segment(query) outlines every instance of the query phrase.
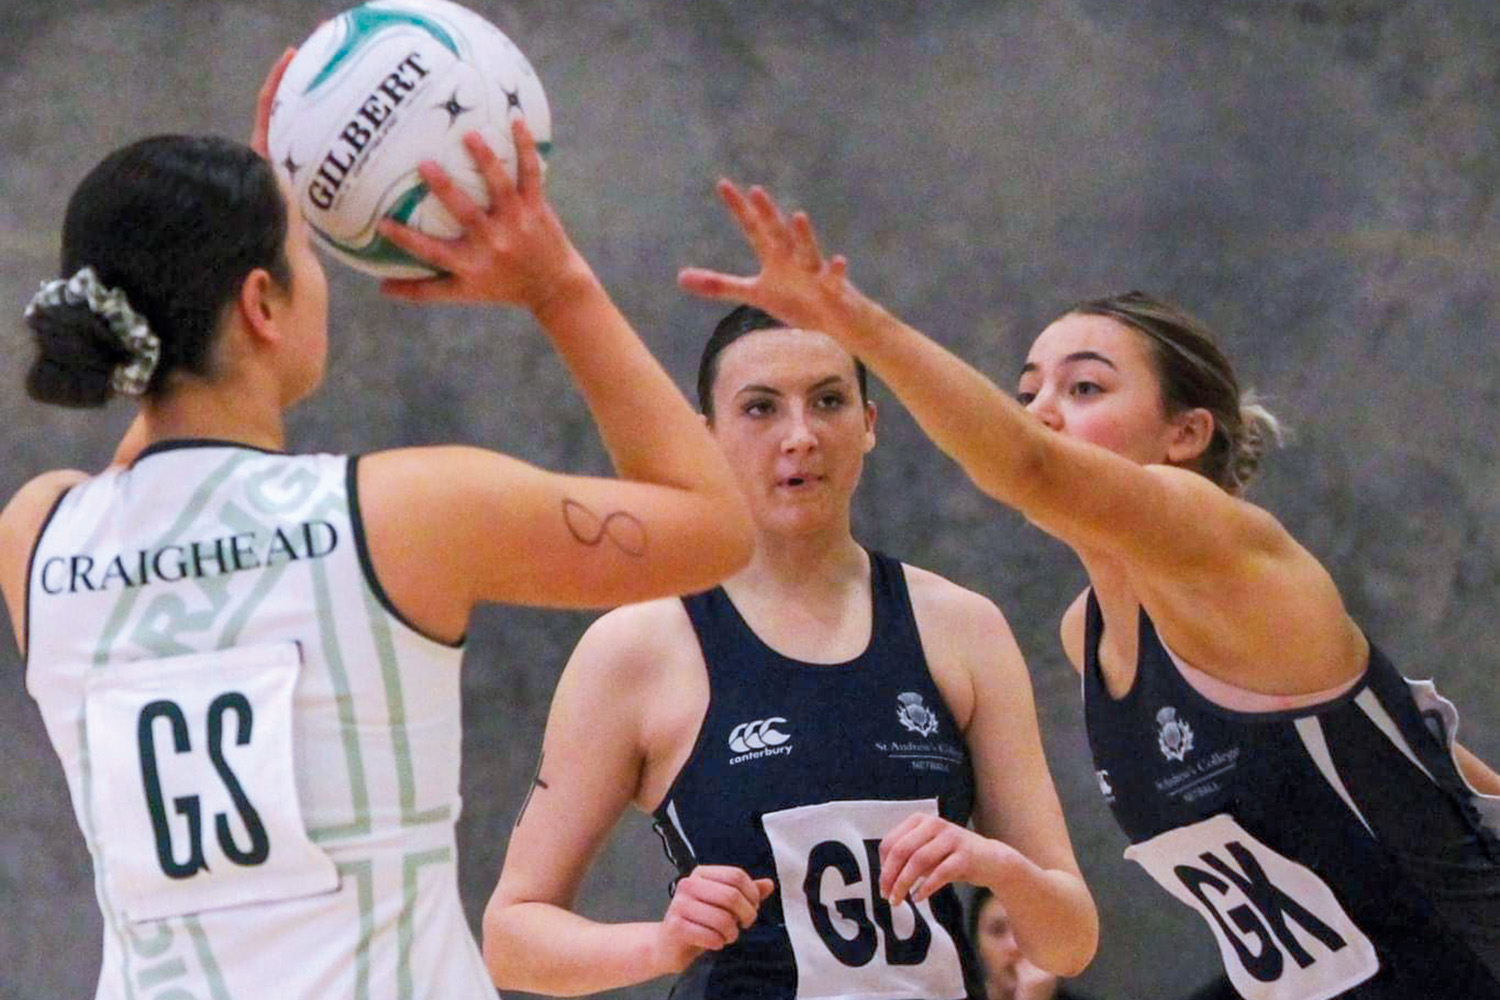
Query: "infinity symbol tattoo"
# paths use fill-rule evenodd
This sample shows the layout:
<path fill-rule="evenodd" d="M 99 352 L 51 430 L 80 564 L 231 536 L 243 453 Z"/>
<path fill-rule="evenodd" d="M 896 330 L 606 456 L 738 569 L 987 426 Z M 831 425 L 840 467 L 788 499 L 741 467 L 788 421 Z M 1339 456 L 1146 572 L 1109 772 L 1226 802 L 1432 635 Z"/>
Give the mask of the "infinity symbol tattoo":
<path fill-rule="evenodd" d="M 647 538 L 644 526 L 635 516 L 625 511 L 610 512 L 602 518 L 585 506 L 571 499 L 563 499 L 562 510 L 565 522 L 572 536 L 582 544 L 591 547 L 600 545 L 606 538 L 627 555 L 638 557 L 645 554 L 647 547 Z"/>

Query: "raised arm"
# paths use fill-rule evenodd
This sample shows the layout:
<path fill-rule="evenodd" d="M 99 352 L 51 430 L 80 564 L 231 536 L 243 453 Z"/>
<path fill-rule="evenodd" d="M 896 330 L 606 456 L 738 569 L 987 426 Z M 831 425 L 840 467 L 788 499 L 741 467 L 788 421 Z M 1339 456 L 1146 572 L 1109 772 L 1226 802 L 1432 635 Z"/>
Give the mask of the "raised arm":
<path fill-rule="evenodd" d="M 685 269 L 678 280 L 686 290 L 705 297 L 752 303 L 788 323 L 828 333 L 871 367 L 898 397 L 940 449 L 957 461 L 981 490 L 1023 513 L 1031 522 L 1080 550 L 1109 550 L 1149 565 L 1172 567 L 1195 564 L 1244 547 L 1241 543 L 1280 545 L 1283 536 L 1268 517 L 1193 474 L 1162 467 L 1145 467 L 1104 449 L 1054 433 L 984 375 L 862 294 L 848 279 L 844 258 L 825 259 L 806 214 L 785 215 L 765 191 L 754 187 L 746 195 L 728 181 L 720 181 L 719 192 L 761 262 L 759 275 L 738 277 L 698 268 Z"/>
<path fill-rule="evenodd" d="M 899 900 L 912 890 L 923 899 L 952 881 L 989 886 L 1010 916 L 1019 946 L 1031 961 L 1057 975 L 1076 976 L 1090 961 L 1098 944 L 1098 916 L 1092 897 L 1081 877 L 1042 746 L 1029 675 L 1020 651 L 1001 612 L 991 601 L 932 575 L 915 571 L 908 573 L 929 662 L 955 663 L 967 685 L 963 700 L 970 705 L 964 737 L 973 762 L 976 789 L 972 831 L 930 815 L 916 814 L 886 837 L 881 846 L 882 892 Z"/>
<path fill-rule="evenodd" d="M 560 606 L 603 606 L 705 588 L 743 565 L 751 548 L 748 515 L 723 457 L 705 426 L 615 306 L 547 204 L 536 145 L 520 120 L 513 126 L 520 167 L 515 182 L 476 133 L 467 137 L 468 148 L 490 191 L 490 208 L 482 209 L 433 163 L 423 164 L 423 178 L 465 230 L 460 240 L 442 242 L 389 222 L 383 230 L 390 239 L 441 268 L 447 276 L 429 281 L 387 281 L 383 291 L 409 302 L 515 303 L 532 312 L 573 376 L 621 479 L 560 476 L 478 449 L 414 449 L 375 454 L 361 462 L 359 487 L 373 558 L 396 603 L 450 635 L 460 631 L 472 603 L 485 600 Z"/>
<path fill-rule="evenodd" d="M 1108 565 L 1146 609 L 1177 652 L 1215 675 L 1255 690 L 1284 694 L 1318 690 L 1342 682 L 1363 669 L 1365 645 L 1326 570 L 1267 512 L 1230 494 L 1197 472 L 1168 465 L 1144 465 L 1098 445 L 1055 431 L 975 369 L 865 296 L 848 280 L 844 258 L 825 259 L 806 214 L 784 215 L 767 193 L 755 187 L 747 195 L 725 180 L 718 190 L 762 264 L 760 274 L 745 278 L 689 267 L 678 278 L 684 289 L 706 297 L 751 303 L 791 324 L 826 332 L 871 367 L 898 397 L 940 449 L 956 460 L 981 490 L 1018 510 L 1034 524 L 1070 545 L 1091 566 Z"/>
<path fill-rule="evenodd" d="M 603 924 L 571 911 L 578 888 L 597 851 L 637 791 L 645 761 L 641 731 L 645 711 L 664 693 L 656 678 L 670 652 L 661 648 L 662 614 L 682 611 L 657 604 L 618 610 L 596 622 L 581 639 L 558 684 L 549 717 L 536 781 L 510 838 L 502 873 L 484 916 L 483 941 L 486 961 L 497 987 L 553 995 L 579 995 L 627 986 L 683 970 L 702 950 L 723 948 L 754 920 L 760 901 L 770 891 L 769 879 L 756 884 L 741 869 L 703 866 L 679 883 L 662 921 Z"/>

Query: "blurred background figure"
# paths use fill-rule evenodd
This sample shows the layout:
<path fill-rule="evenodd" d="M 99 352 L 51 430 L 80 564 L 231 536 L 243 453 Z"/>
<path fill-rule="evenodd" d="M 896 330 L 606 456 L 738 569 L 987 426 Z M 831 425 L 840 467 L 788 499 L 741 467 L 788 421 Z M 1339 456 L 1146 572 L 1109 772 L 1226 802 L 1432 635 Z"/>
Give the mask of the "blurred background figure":
<path fill-rule="evenodd" d="M 968 913 L 968 935 L 979 955 L 984 974 L 987 1000 L 1089 1000 L 1084 995 L 1069 989 L 1061 978 L 1042 969 L 1024 957 L 1017 943 L 1004 907 L 988 888 L 980 888 L 972 897 Z"/>
<path fill-rule="evenodd" d="M 967 913 L 968 936 L 978 953 L 985 978 L 986 1000 L 1101 1000 L 1097 995 L 1080 993 L 1061 978 L 1045 971 L 1026 959 L 1019 949 L 1003 906 L 987 888 L 980 888 L 971 898 Z M 1190 993 L 1184 1000 L 1239 1000 L 1240 996 L 1222 975 Z"/>

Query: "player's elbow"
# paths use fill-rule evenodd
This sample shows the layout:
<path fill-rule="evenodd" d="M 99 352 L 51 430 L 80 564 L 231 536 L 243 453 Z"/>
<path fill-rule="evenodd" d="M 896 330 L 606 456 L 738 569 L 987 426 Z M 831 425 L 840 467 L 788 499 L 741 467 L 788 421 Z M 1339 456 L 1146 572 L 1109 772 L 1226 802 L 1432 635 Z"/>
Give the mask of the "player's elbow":
<path fill-rule="evenodd" d="M 1065 979 L 1080 975 L 1092 961 L 1097 951 L 1099 932 L 1099 923 L 1097 910 L 1090 894 L 1081 886 L 1083 898 L 1077 905 L 1066 933 L 1056 935 L 1049 943 L 1046 954 L 1036 964 Z"/>
<path fill-rule="evenodd" d="M 491 979 L 496 987 L 505 990 L 532 991 L 523 950 L 515 947 L 514 920 L 511 903 L 495 895 L 488 903 L 482 919 L 482 954 Z"/>
<path fill-rule="evenodd" d="M 1048 970 L 1063 978 L 1070 978 L 1080 975 L 1092 961 L 1097 949 L 1097 933 L 1085 939 L 1080 939 L 1069 943 L 1068 948 L 1062 953 Z"/>
<path fill-rule="evenodd" d="M 569 954 L 545 918 L 548 904 L 507 898 L 497 892 L 486 907 L 482 923 L 482 954 L 491 980 L 498 989 L 559 997 L 578 996 L 597 991 L 592 980 L 575 957 Z"/>

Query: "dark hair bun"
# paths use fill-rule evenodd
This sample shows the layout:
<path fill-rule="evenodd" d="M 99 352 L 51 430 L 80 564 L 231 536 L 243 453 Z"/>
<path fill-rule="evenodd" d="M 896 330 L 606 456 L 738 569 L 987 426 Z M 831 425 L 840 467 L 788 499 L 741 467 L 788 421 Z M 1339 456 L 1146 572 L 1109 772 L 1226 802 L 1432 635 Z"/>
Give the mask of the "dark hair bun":
<path fill-rule="evenodd" d="M 33 332 L 38 354 L 26 376 L 27 393 L 37 401 L 75 408 L 95 408 L 103 406 L 113 394 L 110 382 L 114 368 L 130 360 L 130 353 L 105 321 L 85 304 L 58 303 L 34 308 L 26 321 Z"/>
<path fill-rule="evenodd" d="M 285 253 L 287 207 L 270 164 L 245 145 L 209 136 L 158 135 L 139 140 L 110 153 L 87 173 L 70 198 L 63 222 L 59 271 L 69 287 L 53 286 L 28 311 L 27 324 L 34 333 L 37 355 L 27 375 L 28 394 L 38 401 L 70 407 L 100 407 L 115 393 L 161 398 L 176 381 L 175 374 L 212 378 L 214 349 L 226 310 L 253 269 L 264 268 L 280 288 L 290 288 L 291 272 Z M 156 346 L 140 337 L 136 318 L 148 325 Z M 70 287 L 86 268 L 94 270 L 93 281 Z M 87 300 L 111 319 L 93 314 Z"/>

